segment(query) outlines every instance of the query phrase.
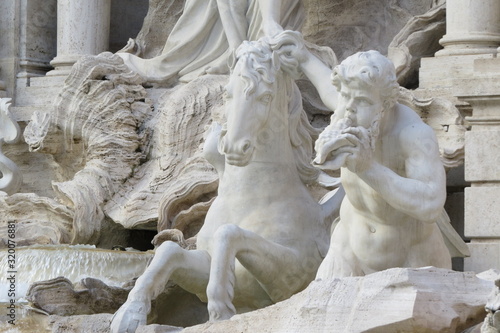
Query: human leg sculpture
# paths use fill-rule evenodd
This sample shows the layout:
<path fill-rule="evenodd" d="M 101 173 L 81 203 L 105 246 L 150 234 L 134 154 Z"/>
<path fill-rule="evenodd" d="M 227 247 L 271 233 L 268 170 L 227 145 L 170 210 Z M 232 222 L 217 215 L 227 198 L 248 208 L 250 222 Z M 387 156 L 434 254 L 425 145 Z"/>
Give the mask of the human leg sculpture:
<path fill-rule="evenodd" d="M 190 292 L 197 294 L 204 294 L 208 281 L 210 269 L 210 256 L 206 251 L 194 250 L 185 250 L 175 243 L 169 241 L 164 243 L 156 250 L 155 255 L 151 263 L 145 271 L 138 279 L 134 287 L 130 293 L 126 301 L 115 314 L 112 320 L 111 329 L 111 333 L 134 333 L 138 326 L 146 324 L 147 316 L 150 310 L 151 302 L 154 299 L 163 291 L 167 283 L 171 279 L 183 288 Z"/>
<path fill-rule="evenodd" d="M 229 48 L 235 50 L 243 41 L 247 39 L 248 25 L 247 19 L 245 14 L 248 0 L 217 0 L 217 5 L 222 24 L 229 44 Z"/>
<path fill-rule="evenodd" d="M 283 29 L 280 24 L 281 20 L 281 11 L 282 1 L 274 0 L 258 0 L 262 18 L 262 28 L 266 36 L 274 37 L 274 36 L 283 31 Z"/>
<path fill-rule="evenodd" d="M 214 236 L 214 244 L 209 283 L 207 287 L 208 309 L 211 321 L 231 318 L 237 312 L 232 302 L 234 294 L 235 272 L 235 258 L 256 278 L 274 303 L 289 297 L 303 288 L 313 279 L 318 266 L 321 260 L 318 252 L 318 256 L 301 256 L 298 250 L 291 249 L 268 240 L 252 232 L 231 224 L 220 226 Z"/>

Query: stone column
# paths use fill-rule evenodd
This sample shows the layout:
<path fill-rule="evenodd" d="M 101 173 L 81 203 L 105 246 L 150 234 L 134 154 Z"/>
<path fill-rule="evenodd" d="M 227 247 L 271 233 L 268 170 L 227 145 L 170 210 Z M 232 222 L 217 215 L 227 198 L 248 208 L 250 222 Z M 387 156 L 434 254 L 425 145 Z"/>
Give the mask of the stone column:
<path fill-rule="evenodd" d="M 465 55 L 495 53 L 497 48 L 500 44 L 500 1 L 496 0 L 449 0 L 446 4 L 446 35 L 440 40 L 440 44 L 444 46 L 444 49 L 436 53 L 436 56 Z"/>
<path fill-rule="evenodd" d="M 109 42 L 110 14 L 111 0 L 58 0 L 57 39 L 57 56 L 51 61 L 51 65 L 56 69 L 48 73 L 48 75 L 67 75 L 73 65 L 82 55 L 93 54 L 97 54 L 107 50 Z"/>
<path fill-rule="evenodd" d="M 500 59 L 497 54 L 500 43 L 500 0 L 446 0 L 446 35 L 439 41 L 444 48 L 435 54 L 435 57 L 422 59 L 420 71 L 420 88 L 428 98 L 438 96 L 447 98 L 457 106 L 465 117 L 465 125 L 471 127 L 464 137 L 465 147 L 465 155 L 464 178 L 460 177 L 463 185 L 455 187 L 457 201 L 452 204 L 464 210 L 464 236 L 470 239 L 469 247 L 472 257 L 464 259 L 464 270 L 479 272 L 492 268 L 500 269 L 500 167 L 500 93 L 498 89 L 500 85 Z M 459 190 L 464 185 L 464 191 Z"/>
<path fill-rule="evenodd" d="M 471 253 L 471 257 L 464 260 L 464 270 L 471 270 L 477 272 L 485 271 L 491 268 L 500 269 L 500 110 L 500 91 L 496 88 L 500 86 L 500 58 L 478 59 L 474 62 L 474 76 L 464 80 L 457 80 L 455 87 L 455 95 L 472 106 L 472 115 L 465 119 L 471 128 L 465 135 L 465 178 L 472 186 L 465 188 L 465 236 L 471 239 L 469 246 Z"/>
<path fill-rule="evenodd" d="M 420 87 L 430 89 L 443 88 L 447 89 L 453 87 L 453 78 L 467 78 L 474 75 L 474 60 L 479 59 L 490 59 L 496 57 L 497 49 L 500 45 L 500 0 L 447 0 L 446 5 L 446 33 L 439 43 L 445 48 L 437 52 L 433 58 L 425 58 L 421 59 L 420 80 Z"/>

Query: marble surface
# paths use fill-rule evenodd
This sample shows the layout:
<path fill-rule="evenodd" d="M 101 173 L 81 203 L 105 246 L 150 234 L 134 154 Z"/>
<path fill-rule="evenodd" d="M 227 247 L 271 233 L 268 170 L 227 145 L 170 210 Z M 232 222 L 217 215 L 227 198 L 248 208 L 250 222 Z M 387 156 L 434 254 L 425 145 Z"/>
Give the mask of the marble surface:
<path fill-rule="evenodd" d="M 207 214 L 204 224 L 197 236 L 197 250 L 188 251 L 171 242 L 166 242 L 159 246 L 151 264 L 135 285 L 126 302 L 116 313 L 111 326 L 112 332 L 134 332 L 137 326 L 145 323 L 151 300 L 159 294 L 168 279 L 172 279 L 184 288 L 206 301 L 211 321 L 228 319 L 236 313 L 262 307 L 285 299 L 306 287 L 313 278 L 328 246 L 328 232 L 333 215 L 338 215 L 339 198 L 335 195 L 322 206 L 313 199 L 306 186 L 318 177 L 318 171 L 308 163 L 312 157 L 312 135 L 315 131 L 309 124 L 301 103 L 300 94 L 292 76 L 297 73 L 297 65 L 280 52 L 281 40 L 286 39 L 290 32 L 286 31 L 270 40 L 264 38 L 256 42 L 244 42 L 235 53 L 229 82 L 225 87 L 225 123 L 221 126 L 213 126 L 204 147 L 205 154 L 218 171 L 220 179 L 218 193 Z"/>
<path fill-rule="evenodd" d="M 11 102 L 11 98 L 0 98 L 0 170 L 1 174 L 0 183 L 0 190 L 10 195 L 15 194 L 21 186 L 22 180 L 22 175 L 19 167 L 2 153 L 2 146 L 6 143 L 16 143 L 19 139 L 21 135 L 21 131 L 17 122 L 13 117 L 9 109 Z"/>
<path fill-rule="evenodd" d="M 443 225 L 450 227 L 443 209 L 446 196 L 445 173 L 441 163 L 437 139 L 431 128 L 422 121 L 416 112 L 404 105 L 398 103 L 399 91 L 394 65 L 386 58 L 376 51 L 357 53 L 347 58 L 332 71 L 332 83 L 328 82 L 329 69 L 303 46 L 301 40 L 290 40 L 289 53 L 300 62 L 305 74 L 316 87 L 326 106 L 335 111 L 331 118 L 331 122 L 319 136 L 315 146 L 318 155 L 314 161 L 318 167 L 331 170 L 340 169 L 342 185 L 346 193 L 340 212 L 340 220 L 333 231 L 329 252 L 317 273 L 320 278 L 363 275 L 393 267 L 419 267 L 429 265 L 446 268 L 451 268 L 451 258 L 443 237 L 450 237 L 463 244 L 457 233 L 448 227 L 449 233 L 443 232 Z M 464 243 L 464 255 L 469 253 Z"/>

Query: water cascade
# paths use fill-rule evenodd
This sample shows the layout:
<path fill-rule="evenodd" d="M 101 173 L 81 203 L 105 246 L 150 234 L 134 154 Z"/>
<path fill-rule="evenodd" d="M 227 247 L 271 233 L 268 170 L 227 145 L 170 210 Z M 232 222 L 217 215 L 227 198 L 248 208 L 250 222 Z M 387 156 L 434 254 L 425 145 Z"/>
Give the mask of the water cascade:
<path fill-rule="evenodd" d="M 75 283 L 86 277 L 92 277 L 101 280 L 111 286 L 119 286 L 128 281 L 141 275 L 154 254 L 146 252 L 116 251 L 100 249 L 90 246 L 47 245 L 33 246 L 16 248 L 15 254 L 16 260 L 15 270 L 16 290 L 16 300 L 22 300 L 31 284 L 38 281 L 43 281 L 62 276 Z M 0 252 L 0 272 L 7 272 L 12 270 L 8 268 L 8 250 L 3 248 Z M 9 283 L 4 278 L 0 283 L 0 303 L 9 301 L 8 293 Z"/>

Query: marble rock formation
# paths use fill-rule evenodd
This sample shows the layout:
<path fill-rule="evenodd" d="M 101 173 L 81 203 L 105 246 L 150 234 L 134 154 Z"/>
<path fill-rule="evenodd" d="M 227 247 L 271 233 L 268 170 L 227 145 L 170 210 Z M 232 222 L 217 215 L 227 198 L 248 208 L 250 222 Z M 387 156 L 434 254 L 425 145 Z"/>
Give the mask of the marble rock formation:
<path fill-rule="evenodd" d="M 51 327 L 51 332 L 54 333 L 109 333 L 109 324 L 111 320 L 112 314 L 107 314 L 87 315 L 82 315 L 66 317 L 62 316 L 53 316 L 49 317 L 49 321 L 48 326 Z"/>
<path fill-rule="evenodd" d="M 133 175 L 120 185 L 112 198 L 104 207 L 104 211 L 111 219 L 127 228 L 140 228 L 160 231 L 173 228 L 181 230 L 187 238 L 195 235 L 201 226 L 205 215 L 217 190 L 218 180 L 216 170 L 201 156 L 205 127 L 211 123 L 213 113 L 222 108 L 222 89 L 227 81 L 227 76 L 210 75 L 201 77 L 183 86 L 164 91 L 159 98 L 151 120 L 144 125 L 151 130 L 147 148 L 147 157 L 134 171 Z"/>
<path fill-rule="evenodd" d="M 231 320 L 214 323 L 209 323 L 184 329 L 184 333 L 219 332 L 233 333 L 240 332 L 277 332 L 281 333 L 318 332 L 380 332 L 389 333 L 404 332 L 421 333 L 444 332 L 458 332 L 483 320 L 485 301 L 491 291 L 493 282 L 480 279 L 470 272 L 465 273 L 433 268 L 409 269 L 395 268 L 361 277 L 351 277 L 336 279 L 314 281 L 307 289 L 287 300 L 264 309 L 245 314 L 235 316 Z"/>
<path fill-rule="evenodd" d="M 483 321 L 485 315 L 484 306 L 495 282 L 476 277 L 472 272 L 465 273 L 428 267 L 418 269 L 396 268 L 360 277 L 351 277 L 336 279 L 316 280 L 306 289 L 287 300 L 253 312 L 237 315 L 229 320 L 208 323 L 185 328 L 157 324 L 151 325 L 139 326 L 136 333 L 169 333 L 173 332 L 196 333 L 210 333 L 271 332 L 276 333 L 329 332 L 378 332 L 391 333 L 404 332 L 421 333 L 444 332 L 459 332 Z M 101 329 L 103 323 L 109 324 L 112 315 L 102 314 L 89 316 L 51 317 L 53 332 L 65 333 L 70 332 L 100 333 L 109 332 Z M 71 327 L 72 330 L 63 330 L 62 327 Z"/>
<path fill-rule="evenodd" d="M 112 316 L 111 314 L 99 314 L 97 315 L 81 315 L 68 317 L 54 316 L 49 316 L 49 326 L 52 333 L 109 333 L 109 326 Z M 182 328 L 168 325 L 163 325 L 153 324 L 139 327 L 136 333 L 177 333 L 182 331 Z"/>
<path fill-rule="evenodd" d="M 104 313 L 112 313 L 118 309 L 121 304 L 125 302 L 127 296 L 130 289 L 111 287 L 98 279 L 90 278 L 82 279 L 78 286 L 74 286 L 67 278 L 59 277 L 51 280 L 34 283 L 29 289 L 26 297 L 33 305 L 49 314 L 64 316 L 74 315 Z"/>
<path fill-rule="evenodd" d="M 75 284 L 63 277 L 58 277 L 50 280 L 37 282 L 30 286 L 26 298 L 34 308 L 42 311 L 46 314 L 65 317 L 106 313 L 114 313 L 125 301 L 136 280 L 131 280 L 120 287 L 111 286 L 98 279 L 88 277 Z M 206 309 L 206 304 L 202 303 L 197 297 L 188 293 L 174 283 L 169 282 L 165 290 L 152 304 L 152 310 L 147 322 L 172 325 L 179 327 L 187 327 L 206 322 L 208 318 L 208 313 Z"/>
<path fill-rule="evenodd" d="M 194 235 L 199 228 L 217 187 L 217 176 L 215 171 L 200 155 L 205 127 L 211 120 L 211 111 L 222 105 L 222 87 L 226 80 L 226 76 L 204 76 L 184 86 L 166 90 L 147 90 L 142 86 L 143 80 L 125 66 L 118 56 L 106 53 L 96 56 L 83 57 L 74 67 L 55 103 L 55 110 L 50 114 L 35 113 L 24 134 L 26 141 L 32 150 L 52 155 L 58 164 L 59 180 L 53 184 L 58 200 L 66 205 L 70 213 L 72 226 L 63 230 L 65 234 L 69 234 L 71 243 L 98 244 L 102 247 L 110 246 L 107 234 L 117 229 L 117 224 L 129 229 L 136 228 L 155 230 L 160 219 L 159 229 L 178 228 L 189 237 Z"/>
<path fill-rule="evenodd" d="M 0 248 L 7 248 L 8 243 L 7 232 L 9 221 L 16 221 L 16 242 L 17 246 L 26 246 L 38 244 L 70 244 L 73 225 L 73 220 L 74 212 L 66 206 L 50 198 L 39 196 L 33 193 L 18 193 L 13 195 L 0 195 L 0 209 L 2 212 L 0 219 Z"/>
<path fill-rule="evenodd" d="M 143 134 L 140 126 L 147 116 L 151 106 L 145 102 L 146 95 L 145 90 L 141 85 L 142 81 L 136 74 L 130 72 L 121 62 L 120 58 L 108 52 L 99 56 L 84 58 L 76 64 L 55 102 L 55 108 L 51 114 L 35 113 L 24 134 L 25 139 L 31 150 L 52 154 L 59 165 L 60 173 L 60 180 L 52 183 L 59 200 L 73 211 L 73 224 L 71 232 L 71 243 L 95 244 L 99 242 L 102 231 L 106 229 L 105 215 L 102 208 L 103 202 L 111 199 L 119 184 L 127 179 L 139 164 L 142 156 L 141 141 Z"/>
<path fill-rule="evenodd" d="M 399 33 L 393 39 L 388 48 L 388 57 L 394 62 L 399 84 L 405 87 L 414 87 L 418 86 L 418 72 L 420 65 L 420 59 L 423 57 L 430 57 L 443 47 L 438 42 L 444 35 L 446 31 L 446 7 L 444 2 L 432 8 L 424 14 L 416 16 L 410 19 Z"/>
<path fill-rule="evenodd" d="M 397 1 L 364 0 L 342 1 L 320 0 L 303 0 L 307 18 L 302 29 L 305 38 L 313 43 L 331 47 L 341 61 L 348 56 L 357 52 L 373 49 L 385 54 L 389 45 L 394 38 L 413 17 L 423 15 L 431 9 L 436 1 L 430 0 L 411 1 L 407 0 Z"/>
<path fill-rule="evenodd" d="M 128 52 L 144 58 L 150 58 L 160 54 L 167 38 L 178 19 L 181 15 L 184 6 L 185 0 L 149 0 L 149 5 L 148 12 L 145 18 L 141 29 L 136 38 L 130 39 L 126 46 L 118 52 Z"/>

